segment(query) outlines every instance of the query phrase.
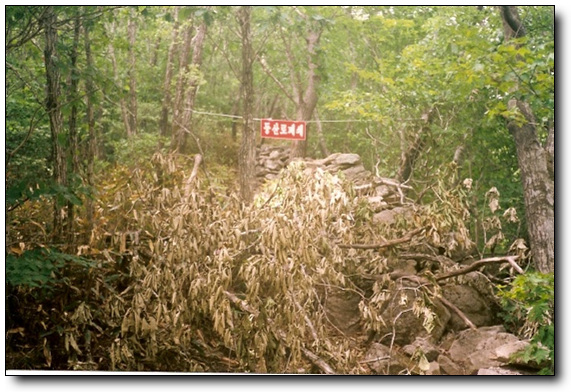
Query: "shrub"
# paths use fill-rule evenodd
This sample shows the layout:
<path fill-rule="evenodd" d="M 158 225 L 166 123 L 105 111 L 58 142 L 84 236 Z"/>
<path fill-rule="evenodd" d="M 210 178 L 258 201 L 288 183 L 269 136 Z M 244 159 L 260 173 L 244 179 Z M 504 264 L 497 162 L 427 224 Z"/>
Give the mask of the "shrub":
<path fill-rule="evenodd" d="M 537 272 L 529 272 L 515 278 L 510 288 L 500 287 L 499 295 L 504 312 L 503 316 L 508 328 L 517 332 L 524 337 L 530 339 L 530 345 L 524 350 L 516 354 L 516 358 L 526 363 L 548 364 L 541 369 L 540 374 L 554 374 L 554 326 L 553 322 L 554 308 L 554 274 L 545 274 Z"/>

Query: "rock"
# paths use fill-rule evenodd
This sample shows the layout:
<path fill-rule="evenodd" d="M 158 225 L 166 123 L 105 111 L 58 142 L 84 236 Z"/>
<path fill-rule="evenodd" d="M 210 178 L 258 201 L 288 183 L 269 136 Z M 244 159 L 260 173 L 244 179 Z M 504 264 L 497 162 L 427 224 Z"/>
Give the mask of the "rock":
<path fill-rule="evenodd" d="M 498 359 L 496 349 L 507 344 L 518 344 L 519 340 L 515 335 L 505 332 L 504 326 L 481 327 L 475 330 L 470 329 L 460 332 L 448 351 L 451 360 L 464 369 L 465 374 L 475 374 L 478 370 L 483 368 L 498 367 L 503 364 Z"/>
<path fill-rule="evenodd" d="M 429 363 L 429 368 L 425 373 L 425 375 L 441 375 L 441 372 L 439 363 L 435 361 L 433 361 Z"/>
<path fill-rule="evenodd" d="M 354 166 L 361 163 L 361 159 L 359 155 L 357 154 L 347 153 L 343 153 L 345 154 L 339 154 L 334 158 L 333 163 L 341 168 L 347 167 Z"/>
<path fill-rule="evenodd" d="M 349 180 L 354 182 L 362 179 L 367 177 L 370 173 L 361 165 L 357 165 L 359 166 L 353 166 L 343 170 L 343 174 L 345 175 L 345 178 Z"/>
<path fill-rule="evenodd" d="M 449 375 L 463 375 L 467 374 L 463 368 L 452 360 L 448 355 L 442 354 L 438 357 L 437 361 L 439 365 L 441 373 Z"/>
<path fill-rule="evenodd" d="M 267 162 L 266 160 L 265 166 L 268 170 L 273 171 L 279 171 L 283 166 L 278 162 L 270 160 L 268 160 Z"/>
<path fill-rule="evenodd" d="M 442 296 L 462 311 L 471 322 L 478 327 L 485 326 L 489 326 L 493 324 L 494 316 L 489 306 L 480 293 L 473 287 L 466 285 L 448 285 L 443 287 Z M 468 327 L 460 317 L 456 313 L 452 312 L 450 323 L 450 328 L 457 331 L 462 330 Z"/>
<path fill-rule="evenodd" d="M 417 337 L 412 343 L 403 347 L 402 350 L 404 353 L 412 357 L 416 352 L 422 352 L 428 361 L 432 361 L 436 360 L 440 352 L 440 350 L 426 338 Z"/>
<path fill-rule="evenodd" d="M 476 375 L 490 375 L 494 376 L 499 375 L 524 375 L 518 371 L 510 369 L 503 368 L 497 367 L 492 367 L 488 368 L 479 369 Z"/>
<path fill-rule="evenodd" d="M 398 218 L 406 219 L 410 219 L 413 215 L 413 211 L 409 208 L 405 207 L 394 207 L 396 208 L 381 211 L 381 212 L 374 214 L 372 220 L 374 224 L 378 224 L 391 225 L 395 223 Z"/>
<path fill-rule="evenodd" d="M 282 154 L 277 150 L 272 150 L 269 155 L 269 159 L 274 160 L 279 159 Z"/>
<path fill-rule="evenodd" d="M 343 290 L 333 288 L 327 290 L 325 297 L 325 310 L 328 318 L 335 327 L 346 335 L 351 336 L 361 332 L 361 317 L 359 307 L 359 303 L 362 299 L 358 294 L 351 291 Z"/>
<path fill-rule="evenodd" d="M 384 336 L 385 341 L 391 341 L 393 333 L 395 330 L 394 343 L 403 346 L 412 343 L 418 337 L 426 337 L 435 342 L 440 339 L 450 318 L 450 313 L 447 308 L 435 299 L 431 308 L 434 315 L 433 328 L 429 333 L 423 324 L 425 321 L 425 316 L 422 312 L 418 317 L 412 310 L 418 294 L 416 290 L 410 289 L 403 287 L 397 287 L 392 293 L 386 308 L 381 312 L 381 316 L 385 323 L 385 327 L 379 331 L 379 336 Z"/>
<path fill-rule="evenodd" d="M 378 374 L 390 374 L 395 375 L 408 368 L 403 364 L 407 362 L 395 349 L 391 350 L 388 346 L 378 343 L 373 343 L 366 352 L 364 361 L 372 371 Z"/>

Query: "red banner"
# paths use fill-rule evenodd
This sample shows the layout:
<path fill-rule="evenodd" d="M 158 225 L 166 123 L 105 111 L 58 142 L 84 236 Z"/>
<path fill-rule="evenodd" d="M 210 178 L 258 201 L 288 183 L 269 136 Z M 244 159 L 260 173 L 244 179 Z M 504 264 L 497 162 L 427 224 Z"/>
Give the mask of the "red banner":
<path fill-rule="evenodd" d="M 290 121 L 284 120 L 262 119 L 261 122 L 261 137 L 264 138 L 285 139 L 294 140 L 306 140 L 306 121 Z"/>

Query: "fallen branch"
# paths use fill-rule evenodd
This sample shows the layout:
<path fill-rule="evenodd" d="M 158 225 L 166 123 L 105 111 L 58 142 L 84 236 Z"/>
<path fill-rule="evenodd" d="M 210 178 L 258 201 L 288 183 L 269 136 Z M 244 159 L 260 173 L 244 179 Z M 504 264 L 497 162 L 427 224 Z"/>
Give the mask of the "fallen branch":
<path fill-rule="evenodd" d="M 341 248 L 365 249 L 379 249 L 388 247 L 403 243 L 408 242 L 417 234 L 426 229 L 422 227 L 414 230 L 408 233 L 402 237 L 395 239 L 376 244 L 337 244 Z"/>
<path fill-rule="evenodd" d="M 335 372 L 328 363 L 308 349 L 300 345 L 301 352 L 316 366 L 326 374 L 335 374 Z M 234 294 L 225 290 L 224 293 L 232 303 L 238 306 L 241 310 L 251 314 L 255 317 L 259 316 L 259 311 L 253 308 L 245 301 L 239 298 Z M 266 318 L 267 323 L 271 328 L 275 335 L 277 337 L 285 344 L 287 343 L 285 333 L 276 327 L 274 321 L 270 318 Z"/>
<path fill-rule="evenodd" d="M 515 261 L 521 256 L 515 255 L 513 256 L 493 257 L 479 260 L 465 267 L 458 270 L 448 272 L 441 274 L 435 276 L 435 280 L 438 281 L 444 280 L 456 276 L 462 275 L 476 270 L 482 266 L 487 264 L 508 262 L 518 273 L 525 273 L 517 264 Z"/>
<path fill-rule="evenodd" d="M 202 161 L 202 155 L 200 154 L 196 154 L 194 160 L 194 164 L 193 169 L 185 184 L 185 192 L 184 190 L 185 198 L 187 199 L 189 198 L 191 189 L 191 185 L 193 181 L 197 175 L 199 166 Z"/>
<path fill-rule="evenodd" d="M 467 326 L 474 330 L 478 328 L 467 318 L 467 317 L 461 310 L 449 301 L 443 297 L 439 297 L 438 299 L 447 307 L 451 310 L 455 312 L 464 322 Z"/>

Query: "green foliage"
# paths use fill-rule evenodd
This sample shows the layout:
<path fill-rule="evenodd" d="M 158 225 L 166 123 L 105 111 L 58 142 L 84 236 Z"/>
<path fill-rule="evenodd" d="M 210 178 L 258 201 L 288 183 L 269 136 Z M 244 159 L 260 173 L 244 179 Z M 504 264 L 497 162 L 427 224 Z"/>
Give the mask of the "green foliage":
<path fill-rule="evenodd" d="M 554 352 L 555 348 L 554 337 L 554 274 L 544 274 L 533 271 L 516 277 L 510 287 L 500 287 L 499 294 L 504 312 L 503 317 L 509 328 L 516 331 L 523 336 L 530 339 L 530 345 L 524 350 L 516 354 L 516 358 L 526 363 L 531 362 L 545 365 L 540 374 L 553 374 L 554 368 Z"/>
<path fill-rule="evenodd" d="M 52 290 L 55 283 L 62 281 L 62 270 L 70 264 L 84 268 L 89 268 L 94 267 L 94 263 L 88 259 L 63 253 L 54 249 L 44 248 L 36 248 L 36 249 L 25 251 L 19 255 L 12 253 L 6 254 L 6 283 L 15 286 L 20 286 L 30 288 L 40 288 L 48 290 Z"/>
<path fill-rule="evenodd" d="M 149 164 L 149 158 L 155 153 L 161 150 L 162 146 L 167 146 L 170 142 L 169 138 L 160 136 L 156 133 L 149 133 L 143 132 L 135 135 L 128 139 L 122 138 L 116 141 L 110 142 L 113 151 L 112 160 L 117 163 L 129 167 L 134 167 L 140 164 Z"/>

